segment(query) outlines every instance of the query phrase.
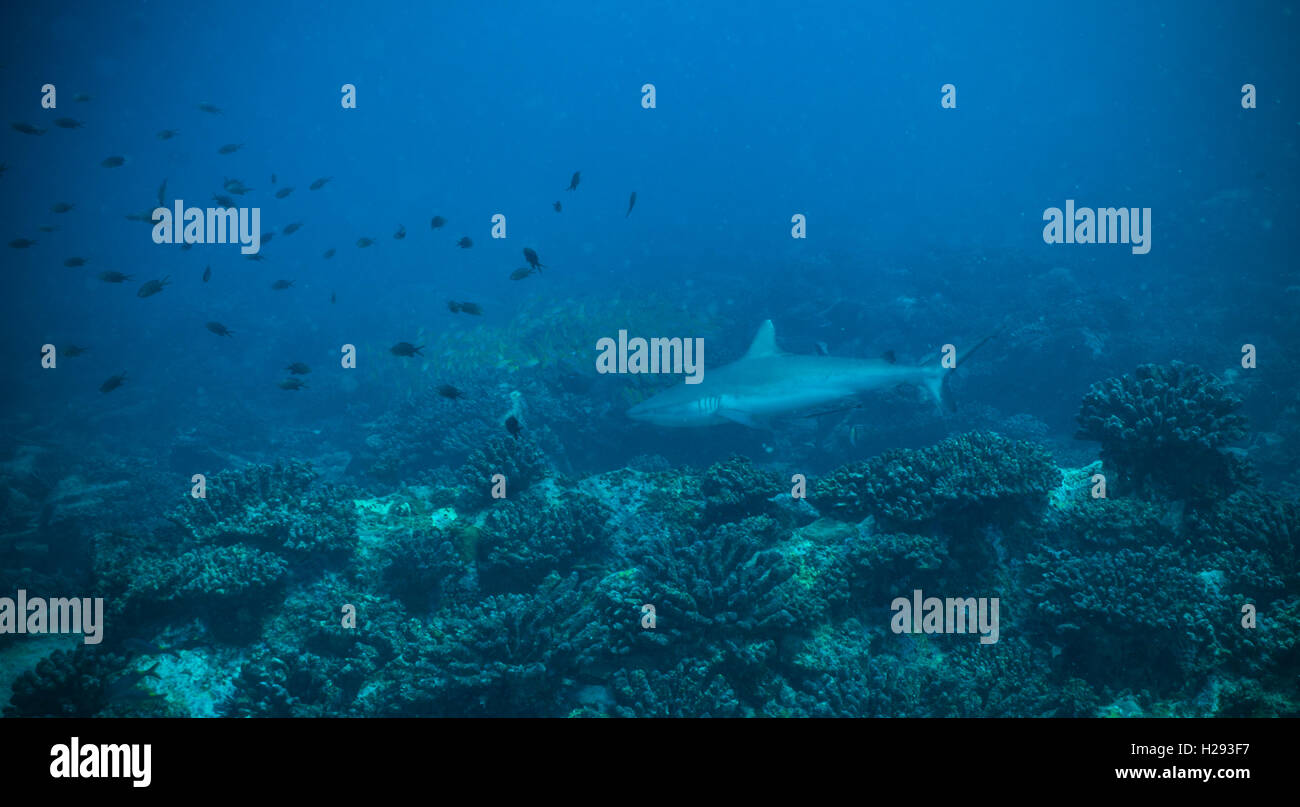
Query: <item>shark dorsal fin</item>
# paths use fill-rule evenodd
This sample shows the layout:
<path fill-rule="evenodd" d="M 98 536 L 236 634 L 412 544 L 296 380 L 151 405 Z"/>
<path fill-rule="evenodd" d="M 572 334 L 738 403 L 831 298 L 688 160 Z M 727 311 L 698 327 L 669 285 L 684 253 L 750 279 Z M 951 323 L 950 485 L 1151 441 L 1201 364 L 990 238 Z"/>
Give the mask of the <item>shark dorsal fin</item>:
<path fill-rule="evenodd" d="M 744 358 L 751 359 L 780 355 L 782 351 L 777 347 L 775 340 L 775 329 L 771 320 L 765 320 L 759 328 Z"/>

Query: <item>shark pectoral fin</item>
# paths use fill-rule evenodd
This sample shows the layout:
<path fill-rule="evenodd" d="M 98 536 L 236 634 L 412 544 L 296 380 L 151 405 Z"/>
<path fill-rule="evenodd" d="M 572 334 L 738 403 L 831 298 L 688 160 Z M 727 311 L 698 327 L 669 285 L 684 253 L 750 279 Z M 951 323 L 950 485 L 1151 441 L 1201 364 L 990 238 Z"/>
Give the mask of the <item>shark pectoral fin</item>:
<path fill-rule="evenodd" d="M 857 409 L 862 408 L 863 403 L 856 400 L 841 406 L 810 412 L 802 416 L 804 418 L 818 418 L 829 415 L 847 412 Z"/>
<path fill-rule="evenodd" d="M 767 429 L 771 427 L 764 421 L 745 411 L 734 409 L 717 409 L 716 414 L 733 422 L 755 429 Z"/>

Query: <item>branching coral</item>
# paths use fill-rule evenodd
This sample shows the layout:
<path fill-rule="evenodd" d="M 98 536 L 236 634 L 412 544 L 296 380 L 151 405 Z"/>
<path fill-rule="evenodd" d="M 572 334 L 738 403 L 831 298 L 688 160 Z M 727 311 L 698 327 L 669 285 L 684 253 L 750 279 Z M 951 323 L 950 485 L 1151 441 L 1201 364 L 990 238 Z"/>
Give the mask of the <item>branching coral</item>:
<path fill-rule="evenodd" d="M 660 629 L 688 642 L 710 638 L 776 635 L 811 623 L 826 605 L 795 579 L 797 565 L 772 544 L 781 529 L 771 518 L 760 515 L 735 524 L 720 525 L 701 535 L 689 529 L 646 539 L 636 557 L 646 579 L 645 601 L 657 607 Z"/>
<path fill-rule="evenodd" d="M 579 560 L 595 560 L 606 541 L 605 524 L 610 515 L 609 510 L 594 497 L 576 494 L 550 501 L 541 496 L 525 494 L 519 498 L 500 502 L 485 514 L 483 525 L 484 532 L 479 569 L 482 582 L 489 591 L 523 590 L 534 585 L 550 571 L 564 572 Z"/>
<path fill-rule="evenodd" d="M 15 681 L 9 705 L 4 710 L 4 716 L 93 717 L 104 708 L 115 694 L 120 697 L 132 694 L 129 684 L 137 678 L 126 671 L 126 659 L 119 655 L 100 652 L 97 648 L 82 645 L 71 652 L 58 650 L 37 663 L 35 670 L 25 672 Z"/>
<path fill-rule="evenodd" d="M 526 436 L 515 439 L 505 436 L 496 436 L 491 438 L 470 456 L 460 471 L 459 477 L 466 490 L 466 497 L 470 502 L 481 504 L 490 501 L 494 475 L 500 474 L 504 477 L 508 496 L 521 493 L 551 473 L 550 465 L 545 455 L 533 440 Z"/>
<path fill-rule="evenodd" d="M 1245 435 L 1246 418 L 1236 413 L 1243 402 L 1214 377 L 1197 366 L 1175 361 L 1165 366 L 1143 364 L 1132 374 L 1094 384 L 1085 397 L 1077 418 L 1080 428 L 1076 437 L 1100 442 L 1103 462 L 1117 473 L 1122 484 L 1140 492 L 1157 490 L 1183 496 L 1231 484 L 1242 471 L 1222 450 Z"/>
<path fill-rule="evenodd" d="M 357 541 L 357 515 L 349 497 L 338 495 L 329 488 L 316 484 L 316 475 L 308 462 L 289 461 L 272 466 L 260 465 L 220 473 L 208 480 L 205 498 L 190 498 L 169 517 L 202 544 L 243 542 L 292 555 L 328 555 L 349 551 Z"/>
<path fill-rule="evenodd" d="M 769 501 L 780 492 L 789 492 L 778 485 L 775 475 L 756 469 L 749 460 L 742 457 L 734 457 L 724 462 L 716 463 L 708 468 L 701 478 L 700 490 L 705 499 L 704 516 L 709 523 L 721 523 L 770 512 L 774 509 Z"/>
<path fill-rule="evenodd" d="M 844 466 L 814 484 L 812 502 L 825 512 L 853 521 L 874 515 L 887 529 L 900 530 L 1002 521 L 1044 505 L 1048 492 L 1059 484 L 1060 474 L 1043 448 L 1027 442 L 1013 441 L 991 432 L 974 432 L 945 440 L 927 449 L 890 451 L 868 461 Z"/>

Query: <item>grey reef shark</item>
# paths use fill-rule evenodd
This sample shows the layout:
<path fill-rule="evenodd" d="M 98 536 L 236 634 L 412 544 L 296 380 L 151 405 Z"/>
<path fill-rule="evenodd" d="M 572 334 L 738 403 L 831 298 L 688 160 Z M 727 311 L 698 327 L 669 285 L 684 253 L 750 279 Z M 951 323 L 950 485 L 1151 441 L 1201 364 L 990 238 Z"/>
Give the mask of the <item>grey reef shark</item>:
<path fill-rule="evenodd" d="M 790 354 L 778 348 L 771 319 L 762 323 L 745 356 L 725 366 L 707 371 L 699 384 L 678 384 L 631 407 L 626 414 L 632 419 L 669 427 L 695 427 L 737 423 L 753 428 L 770 428 L 772 421 L 783 416 L 829 414 L 815 410 L 832 406 L 831 412 L 856 406 L 856 400 L 864 394 L 908 384 L 924 387 L 941 407 L 953 408 L 947 380 L 952 369 L 944 368 L 937 358 L 912 366 L 897 363 L 891 353 L 877 359 Z M 997 334 L 993 334 L 979 341 L 961 360 L 965 360 Z"/>

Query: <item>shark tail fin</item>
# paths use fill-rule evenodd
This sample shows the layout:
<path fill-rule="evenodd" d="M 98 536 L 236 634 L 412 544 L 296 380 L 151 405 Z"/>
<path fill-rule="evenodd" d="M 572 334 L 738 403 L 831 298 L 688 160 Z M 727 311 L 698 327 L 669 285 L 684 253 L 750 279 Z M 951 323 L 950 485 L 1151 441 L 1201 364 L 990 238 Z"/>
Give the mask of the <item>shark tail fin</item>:
<path fill-rule="evenodd" d="M 963 355 L 958 357 L 957 362 L 957 366 L 959 367 L 978 351 L 982 347 L 1001 333 L 1006 325 L 1005 320 L 997 329 L 980 340 L 969 350 Z"/>
<path fill-rule="evenodd" d="M 952 393 L 950 382 L 951 371 L 943 370 L 930 377 L 926 382 L 927 389 L 941 411 L 956 412 L 956 407 Z"/>
<path fill-rule="evenodd" d="M 942 411 L 955 412 L 956 408 L 950 385 L 950 378 L 951 370 L 943 370 L 940 374 L 927 381 L 927 387 Z M 1003 331 L 1007 324 L 1005 319 L 994 331 L 978 341 L 973 347 L 957 358 L 955 369 L 962 366 L 979 350 Z"/>

